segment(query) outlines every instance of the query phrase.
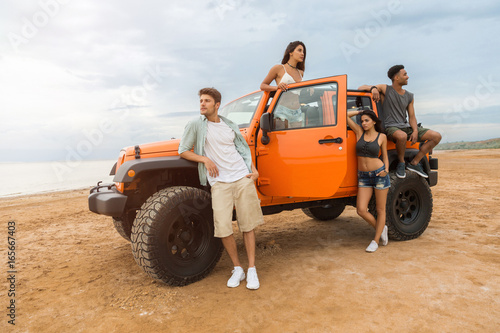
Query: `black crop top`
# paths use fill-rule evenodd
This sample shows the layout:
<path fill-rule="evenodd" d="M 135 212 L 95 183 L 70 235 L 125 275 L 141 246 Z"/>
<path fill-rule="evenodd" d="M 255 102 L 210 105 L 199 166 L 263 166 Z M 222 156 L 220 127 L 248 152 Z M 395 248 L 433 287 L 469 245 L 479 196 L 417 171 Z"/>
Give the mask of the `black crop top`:
<path fill-rule="evenodd" d="M 370 142 L 366 142 L 364 139 L 364 133 L 363 133 L 359 141 L 357 141 L 356 146 L 356 152 L 357 156 L 362 157 L 378 158 L 380 149 L 380 147 L 378 143 L 378 139 L 380 135 L 380 132 L 377 137 L 374 141 Z"/>

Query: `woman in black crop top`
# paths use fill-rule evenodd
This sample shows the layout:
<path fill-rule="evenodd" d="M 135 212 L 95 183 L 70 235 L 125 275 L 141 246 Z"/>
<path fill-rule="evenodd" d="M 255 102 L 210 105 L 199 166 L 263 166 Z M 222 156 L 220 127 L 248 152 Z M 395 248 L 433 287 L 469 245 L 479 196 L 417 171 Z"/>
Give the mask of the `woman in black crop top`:
<path fill-rule="evenodd" d="M 356 150 L 358 166 L 358 177 L 357 212 L 362 218 L 375 228 L 375 237 L 366 249 L 367 253 L 377 251 L 379 242 L 382 241 L 382 245 L 387 245 L 388 241 L 388 230 L 385 224 L 386 218 L 386 205 L 388 189 L 390 186 L 390 179 L 388 173 L 387 139 L 385 134 L 381 133 L 381 128 L 380 121 L 372 110 L 365 110 L 363 111 L 349 111 L 347 120 L 349 127 L 355 132 L 357 141 L 356 146 Z M 372 196 L 374 189 L 375 191 L 377 219 L 368 211 L 368 204 Z M 361 115 L 361 127 L 350 118 L 357 115 Z"/>

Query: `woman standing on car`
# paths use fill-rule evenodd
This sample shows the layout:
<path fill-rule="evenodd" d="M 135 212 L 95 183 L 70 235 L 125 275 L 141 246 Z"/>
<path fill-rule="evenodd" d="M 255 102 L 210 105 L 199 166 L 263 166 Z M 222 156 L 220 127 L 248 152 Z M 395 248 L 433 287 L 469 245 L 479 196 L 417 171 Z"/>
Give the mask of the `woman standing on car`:
<path fill-rule="evenodd" d="M 266 91 L 275 91 L 279 89 L 286 91 L 288 90 L 288 85 L 294 83 L 301 82 L 302 80 L 305 68 L 306 48 L 303 42 L 299 41 L 295 41 L 288 44 L 281 63 L 273 66 L 261 84 L 259 89 Z M 300 108 L 299 97 L 297 94 L 284 94 L 279 105 L 274 113 L 274 118 L 283 122 L 280 127 L 284 128 L 301 126 L 302 120 L 302 113 Z M 270 85 L 274 80 L 277 85 L 273 86 Z M 298 126 L 293 126 L 295 122 Z"/>
<path fill-rule="evenodd" d="M 366 109 L 362 111 L 349 111 L 347 120 L 350 128 L 355 132 L 357 141 L 356 146 L 356 150 L 358 166 L 358 176 L 357 213 L 366 221 L 375 228 L 375 234 L 374 238 L 366 249 L 367 252 L 375 252 L 378 248 L 380 239 L 385 247 L 388 242 L 388 230 L 385 224 L 386 218 L 386 205 L 388 190 L 390 186 L 389 169 L 387 150 L 387 138 L 385 134 L 381 133 L 381 122 L 372 110 Z M 368 210 L 368 204 L 375 189 L 377 219 Z M 361 115 L 361 127 L 350 118 L 358 115 Z M 382 160 L 378 158 L 380 152 Z"/>

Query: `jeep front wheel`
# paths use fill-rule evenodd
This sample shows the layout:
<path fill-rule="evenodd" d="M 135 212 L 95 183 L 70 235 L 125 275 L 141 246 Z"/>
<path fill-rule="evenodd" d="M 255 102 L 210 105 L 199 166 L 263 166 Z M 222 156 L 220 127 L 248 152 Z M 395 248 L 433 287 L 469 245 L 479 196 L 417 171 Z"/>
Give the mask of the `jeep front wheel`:
<path fill-rule="evenodd" d="M 391 186 L 388 193 L 386 208 L 387 223 L 389 231 L 390 238 L 396 240 L 409 240 L 419 237 L 426 229 L 431 218 L 433 206 L 433 200 L 431 191 L 427 181 L 416 174 L 412 172 L 406 172 L 406 178 L 401 179 L 397 177 L 394 172 L 391 172 Z"/>
<path fill-rule="evenodd" d="M 196 188 L 183 186 L 177 186 L 161 190 L 153 195 L 146 201 L 138 212 L 132 228 L 132 252 L 137 263 L 148 275 L 169 285 L 180 286 L 190 284 L 203 278 L 210 273 L 220 259 L 223 248 L 220 239 L 214 237 L 213 215 L 210 196 L 208 192 Z"/>
<path fill-rule="evenodd" d="M 302 211 L 308 216 L 315 219 L 325 221 L 334 219 L 341 215 L 345 208 L 345 203 L 340 203 L 329 207 L 319 207 L 303 208 Z"/>

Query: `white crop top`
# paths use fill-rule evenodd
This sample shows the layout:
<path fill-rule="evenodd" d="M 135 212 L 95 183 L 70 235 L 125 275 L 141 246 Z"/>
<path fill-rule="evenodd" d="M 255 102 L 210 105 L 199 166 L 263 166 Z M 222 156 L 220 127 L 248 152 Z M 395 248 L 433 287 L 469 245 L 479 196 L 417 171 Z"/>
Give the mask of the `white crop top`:
<path fill-rule="evenodd" d="M 284 65 L 282 65 L 285 71 L 285 73 L 282 78 L 280 82 L 281 83 L 289 84 L 296 83 L 296 82 L 290 74 L 288 74 Z M 300 71 L 298 71 L 301 78 L 302 80 L 302 74 L 301 76 Z"/>

